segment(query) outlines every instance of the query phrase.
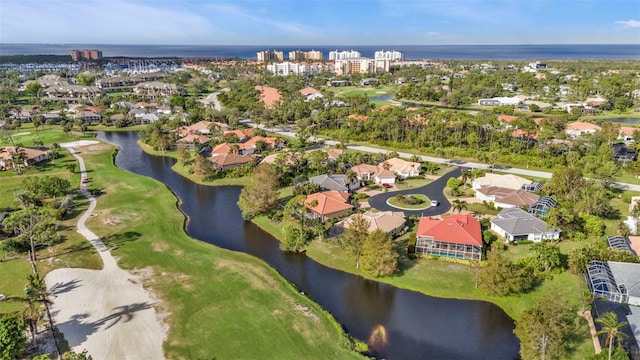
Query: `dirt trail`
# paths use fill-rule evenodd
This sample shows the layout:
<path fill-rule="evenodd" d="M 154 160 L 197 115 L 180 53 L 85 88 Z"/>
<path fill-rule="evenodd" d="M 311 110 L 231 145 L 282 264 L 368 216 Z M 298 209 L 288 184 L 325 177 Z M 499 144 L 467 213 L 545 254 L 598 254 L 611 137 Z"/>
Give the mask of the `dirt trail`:
<path fill-rule="evenodd" d="M 85 184 L 80 184 L 81 193 L 90 200 L 89 209 L 79 219 L 77 229 L 96 249 L 102 258 L 104 266 L 102 270 L 74 269 L 57 269 L 47 274 L 45 280 L 51 295 L 52 304 L 51 309 L 55 324 L 64 335 L 70 346 L 76 353 L 85 350 L 96 360 L 107 359 L 163 359 L 162 344 L 166 335 L 166 331 L 154 308 L 156 302 L 149 293 L 141 286 L 141 279 L 121 269 L 107 247 L 93 232 L 86 228 L 85 223 L 96 207 L 96 200 L 87 190 Z M 79 162 L 82 177 L 86 176 L 85 164 L 73 147 L 91 145 L 98 142 L 76 142 L 63 144 Z"/>

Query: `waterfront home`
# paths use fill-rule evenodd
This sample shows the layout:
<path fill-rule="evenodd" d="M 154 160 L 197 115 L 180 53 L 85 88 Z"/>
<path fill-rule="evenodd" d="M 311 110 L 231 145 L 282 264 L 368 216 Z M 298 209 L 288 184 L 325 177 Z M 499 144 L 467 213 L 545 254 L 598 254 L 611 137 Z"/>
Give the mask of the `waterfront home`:
<path fill-rule="evenodd" d="M 349 198 L 349 193 L 345 191 L 340 191 L 331 190 L 312 194 L 307 197 L 304 202 L 305 206 L 311 211 L 310 215 L 312 218 L 316 218 L 323 222 L 328 219 L 340 217 L 344 216 L 350 212 L 354 207 L 348 202 Z"/>
<path fill-rule="evenodd" d="M 445 218 L 441 220 L 430 217 L 422 218 L 419 223 L 416 238 L 415 253 L 419 254 L 432 255 L 451 258 L 477 261 L 481 260 L 483 243 L 482 238 L 481 224 L 470 214 L 457 214 Z"/>
<path fill-rule="evenodd" d="M 21 166 L 32 166 L 48 159 L 49 154 L 48 152 L 33 148 L 21 147 L 8 146 L 4 147 L 0 147 L 0 170 L 15 169 L 15 165 L 14 161 L 18 161 L 22 160 Z"/>
<path fill-rule="evenodd" d="M 86 123 L 99 123 L 101 120 L 101 115 L 98 113 L 91 111 L 79 111 L 74 117 L 74 118 Z"/>
<path fill-rule="evenodd" d="M 497 187 L 509 189 L 516 190 L 522 189 L 523 187 L 532 183 L 532 181 L 515 175 L 511 174 L 502 175 L 493 173 L 486 173 L 484 177 L 477 178 L 472 181 L 472 188 L 475 190 L 479 189 L 483 187 Z"/>
<path fill-rule="evenodd" d="M 421 170 L 421 164 L 416 162 L 407 161 L 397 157 L 388 159 L 381 163 L 382 168 L 391 171 L 395 173 L 402 178 L 418 176 Z"/>
<path fill-rule="evenodd" d="M 475 190 L 475 197 L 482 201 L 493 202 L 495 207 L 500 208 L 509 208 L 526 206 L 527 208 L 537 202 L 540 196 L 524 190 L 519 189 L 517 190 L 493 186 L 489 186 L 487 187 L 482 187 Z"/>
<path fill-rule="evenodd" d="M 371 233 L 377 230 L 383 231 L 392 235 L 392 236 L 397 234 L 404 229 L 406 222 L 405 216 L 403 212 L 383 211 L 378 212 L 376 211 L 368 211 L 360 215 L 370 224 L 367 230 L 370 234 Z M 355 213 L 336 223 L 330 232 L 334 235 L 338 235 L 342 233 L 351 226 Z"/>
<path fill-rule="evenodd" d="M 176 146 L 179 148 L 184 148 L 188 150 L 194 150 L 198 145 L 207 143 L 211 138 L 205 135 L 192 134 L 179 138 L 176 142 Z"/>
<path fill-rule="evenodd" d="M 228 154 L 230 153 L 222 154 L 214 154 L 207 159 L 213 164 L 216 169 L 224 171 L 224 170 L 228 170 L 233 168 L 242 166 L 248 163 L 256 162 L 256 156 L 252 155 L 248 155 Z"/>
<path fill-rule="evenodd" d="M 347 192 L 359 188 L 360 184 L 358 181 L 353 181 L 345 175 L 337 174 L 332 175 L 326 174 L 315 176 L 308 179 L 309 182 L 315 183 L 319 185 L 321 190 L 330 190 L 343 191 Z"/>
<path fill-rule="evenodd" d="M 570 136 L 574 138 L 578 137 L 585 134 L 590 134 L 588 135 L 594 134 L 602 129 L 601 127 L 595 124 L 584 122 L 576 121 L 578 122 L 573 122 L 569 124 L 565 127 L 565 132 Z"/>
<path fill-rule="evenodd" d="M 547 223 L 537 218 L 533 215 L 517 207 L 515 208 L 507 208 L 502 210 L 498 213 L 497 217 L 491 220 L 491 230 L 503 237 L 508 241 L 529 240 L 535 242 L 540 242 L 543 240 L 558 240 L 561 231 L 549 227 Z"/>

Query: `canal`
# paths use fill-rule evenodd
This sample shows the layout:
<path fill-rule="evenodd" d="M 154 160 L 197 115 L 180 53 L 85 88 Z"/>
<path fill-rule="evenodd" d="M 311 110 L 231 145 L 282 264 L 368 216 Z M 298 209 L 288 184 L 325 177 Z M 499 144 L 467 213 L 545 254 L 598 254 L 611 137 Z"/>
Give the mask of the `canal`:
<path fill-rule="evenodd" d="M 240 191 L 240 187 L 212 187 L 195 184 L 171 170 L 175 159 L 148 155 L 137 145 L 138 135 L 133 132 L 100 132 L 97 138 L 121 147 L 115 162 L 117 166 L 128 171 L 153 178 L 167 185 L 181 200 L 181 209 L 190 219 L 186 230 L 191 237 L 227 249 L 248 253 L 264 260 L 335 317 L 352 337 L 365 341 L 371 340 L 371 357 L 391 359 L 513 359 L 518 357 L 519 343 L 513 332 L 514 322 L 497 306 L 487 302 L 437 298 L 398 288 L 325 267 L 303 254 L 289 254 L 280 251 L 278 241 L 252 223 L 243 220 L 236 204 Z"/>

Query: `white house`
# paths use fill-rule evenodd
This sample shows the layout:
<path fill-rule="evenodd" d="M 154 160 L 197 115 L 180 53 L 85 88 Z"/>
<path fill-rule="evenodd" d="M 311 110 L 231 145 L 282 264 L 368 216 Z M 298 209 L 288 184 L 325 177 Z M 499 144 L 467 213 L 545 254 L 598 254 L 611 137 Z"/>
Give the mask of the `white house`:
<path fill-rule="evenodd" d="M 490 187 L 490 186 L 516 190 L 522 189 L 524 185 L 528 185 L 532 183 L 532 181 L 515 175 L 511 174 L 502 175 L 493 173 L 488 173 L 483 177 L 477 178 L 472 181 L 472 188 L 476 190 L 482 187 Z"/>
<path fill-rule="evenodd" d="M 504 209 L 498 214 L 496 218 L 491 220 L 491 230 L 497 233 L 508 241 L 529 240 L 536 242 L 540 242 L 544 240 L 558 239 L 560 234 L 560 230 L 550 228 L 547 223 L 539 219 L 525 211 L 517 207 Z"/>
<path fill-rule="evenodd" d="M 575 138 L 584 134 L 593 134 L 603 129 L 598 125 L 585 122 L 581 122 L 577 121 L 569 124 L 566 126 L 565 131 L 571 137 Z"/>
<path fill-rule="evenodd" d="M 386 160 L 380 164 L 383 168 L 391 171 L 403 178 L 415 176 L 419 175 L 421 168 L 421 164 L 416 162 L 407 161 L 397 157 Z"/>
<path fill-rule="evenodd" d="M 512 97 L 497 97 L 486 99 L 478 99 L 478 105 L 495 106 L 516 106 L 522 103 L 522 99 L 516 95 Z"/>

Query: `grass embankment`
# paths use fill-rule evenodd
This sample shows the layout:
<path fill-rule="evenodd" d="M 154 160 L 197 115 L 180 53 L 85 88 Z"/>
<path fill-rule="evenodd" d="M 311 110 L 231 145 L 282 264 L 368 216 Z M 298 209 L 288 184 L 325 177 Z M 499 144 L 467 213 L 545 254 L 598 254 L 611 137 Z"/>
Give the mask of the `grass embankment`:
<path fill-rule="evenodd" d="M 87 226 L 102 237 L 118 259 L 121 266 L 129 270 L 144 269 L 147 274 L 144 284 L 162 300 L 158 310 L 167 314 L 166 322 L 169 326 L 168 338 L 164 345 L 166 358 L 281 358 L 285 359 L 360 358 L 358 354 L 340 347 L 344 334 L 339 324 L 315 303 L 299 293 L 273 269 L 260 260 L 248 255 L 224 250 L 190 238 L 183 230 L 185 217 L 176 207 L 176 197 L 164 186 L 155 180 L 135 175 L 115 167 L 111 162 L 110 146 L 104 145 L 101 151 L 83 153 L 87 166 L 96 173 L 92 177 L 95 186 L 106 191 L 98 200 L 97 215 L 88 221 Z"/>
<path fill-rule="evenodd" d="M 222 178 L 211 180 L 206 180 L 203 176 L 192 174 L 189 167 L 185 166 L 185 164 L 179 160 L 178 152 L 174 150 L 162 152 L 158 150 L 155 150 L 150 146 L 138 140 L 139 145 L 143 151 L 149 154 L 157 156 L 164 156 L 171 157 L 178 160 L 172 167 L 172 170 L 184 177 L 198 184 L 213 186 L 241 186 L 245 185 L 247 179 L 246 177 L 236 178 Z"/>
<path fill-rule="evenodd" d="M 58 222 L 61 228 L 60 234 L 64 240 L 60 243 L 37 251 L 37 265 L 40 272 L 43 276 L 52 270 L 57 268 L 72 267 L 94 269 L 102 269 L 102 263 L 100 257 L 90 244 L 80 235 L 76 231 L 75 225 L 80 214 L 87 208 L 88 204 L 82 196 L 77 194 L 74 208 L 64 221 Z M 67 179 L 71 182 L 75 189 L 79 183 L 80 177 L 79 173 L 71 174 L 67 168 L 68 163 L 76 163 L 75 159 L 64 149 L 60 149 L 58 158 L 29 169 L 18 176 L 13 170 L 0 172 L 0 209 L 14 208 L 14 193 L 22 189 L 22 183 L 26 178 L 41 176 L 56 176 Z M 27 282 L 26 278 L 32 271 L 26 255 L 14 257 L 0 251 L 0 280 L 0 293 L 9 296 L 24 296 L 24 286 Z M 14 136 L 14 141 L 25 146 L 33 146 L 33 140 L 44 139 L 45 145 L 55 142 L 73 141 L 85 136 L 79 133 L 65 134 L 56 127 L 52 128 L 40 129 L 37 138 L 32 125 L 23 124 L 22 131 L 13 131 L 14 134 L 24 132 L 29 134 Z M 18 302 L 0 302 L 0 313 L 19 311 L 23 305 Z M 0 145 L 10 145 L 9 141 L 2 141 Z"/>
<path fill-rule="evenodd" d="M 419 203 L 413 204 L 406 203 L 406 200 L 403 200 L 397 196 L 388 199 L 387 204 L 396 208 L 407 210 L 419 210 L 426 209 L 430 207 L 430 200 L 427 196 L 420 194 L 410 194 L 405 196 L 408 198 L 411 197 L 416 198 Z"/>

